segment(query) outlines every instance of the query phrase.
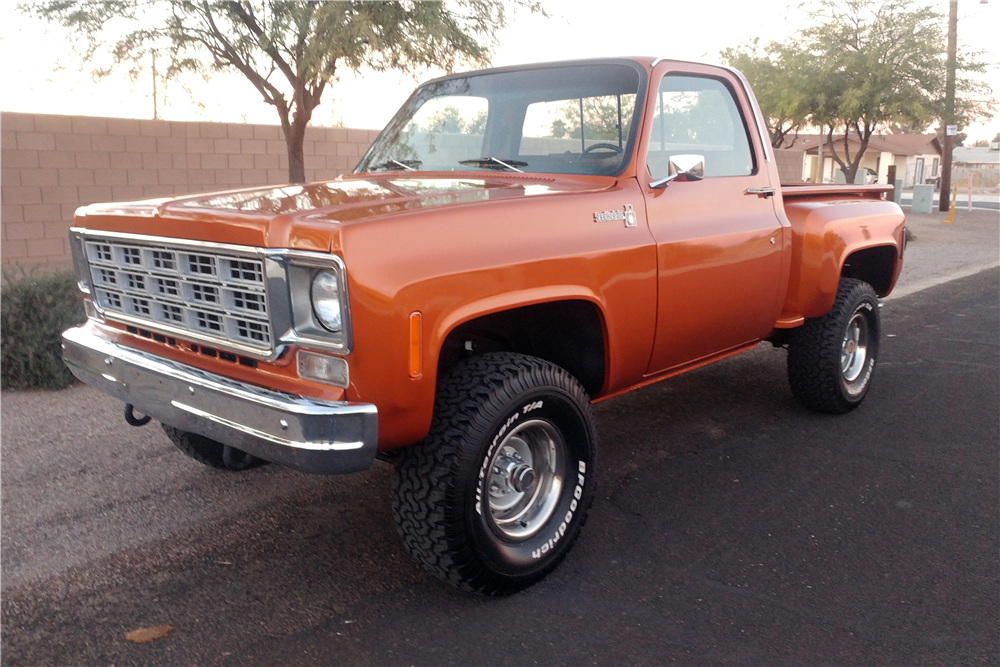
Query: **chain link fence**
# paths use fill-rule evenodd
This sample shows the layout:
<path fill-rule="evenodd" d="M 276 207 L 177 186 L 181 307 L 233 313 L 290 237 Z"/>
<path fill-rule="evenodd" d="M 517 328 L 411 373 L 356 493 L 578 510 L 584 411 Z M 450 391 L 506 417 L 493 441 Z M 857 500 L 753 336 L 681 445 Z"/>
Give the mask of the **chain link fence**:
<path fill-rule="evenodd" d="M 958 187 L 959 191 L 964 192 L 968 190 L 969 176 L 972 175 L 972 192 L 980 194 L 992 194 L 1000 192 L 1000 167 L 991 166 L 954 165 L 952 172 L 952 184 Z"/>

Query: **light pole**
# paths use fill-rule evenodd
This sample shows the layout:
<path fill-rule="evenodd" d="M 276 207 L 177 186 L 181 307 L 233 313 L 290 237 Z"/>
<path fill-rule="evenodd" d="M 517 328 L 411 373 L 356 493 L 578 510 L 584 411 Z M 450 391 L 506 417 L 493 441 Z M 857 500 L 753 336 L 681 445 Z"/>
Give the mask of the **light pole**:
<path fill-rule="evenodd" d="M 156 80 L 157 76 L 156 65 L 156 51 L 155 49 L 151 51 L 152 59 L 152 82 L 153 104 L 153 120 L 158 120 L 157 93 L 157 84 Z"/>
<path fill-rule="evenodd" d="M 949 196 L 951 189 L 952 156 L 954 140 L 951 131 L 952 126 L 956 126 L 955 113 L 955 95 L 957 60 L 957 0 L 950 0 L 947 65 L 946 93 L 944 118 L 945 130 L 942 163 L 941 183 L 939 197 L 939 211 L 947 211 L 949 207 Z"/>

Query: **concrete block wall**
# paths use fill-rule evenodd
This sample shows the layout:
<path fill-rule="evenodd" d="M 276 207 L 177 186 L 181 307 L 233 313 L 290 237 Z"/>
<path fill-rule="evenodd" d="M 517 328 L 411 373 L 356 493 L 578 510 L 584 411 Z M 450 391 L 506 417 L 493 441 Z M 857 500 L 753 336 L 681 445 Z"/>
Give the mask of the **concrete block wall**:
<path fill-rule="evenodd" d="M 68 234 L 75 209 L 94 202 L 126 201 L 287 182 L 287 148 L 279 125 L 263 125 L 144 120 L 3 112 L 0 116 L 0 259 L 3 265 L 70 267 Z M 311 181 L 331 179 L 352 169 L 379 131 L 309 126 L 304 144 L 306 179 Z"/>
<path fill-rule="evenodd" d="M 778 170 L 781 183 L 803 183 L 803 164 L 805 153 L 804 151 L 792 149 L 774 149 L 776 166 Z"/>

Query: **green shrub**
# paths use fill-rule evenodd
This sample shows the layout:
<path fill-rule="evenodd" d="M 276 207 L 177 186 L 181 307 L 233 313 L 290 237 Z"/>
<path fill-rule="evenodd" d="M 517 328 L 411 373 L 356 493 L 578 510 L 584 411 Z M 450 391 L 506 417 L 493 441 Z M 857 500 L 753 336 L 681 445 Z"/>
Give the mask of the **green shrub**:
<path fill-rule="evenodd" d="M 75 275 L 71 272 L 45 273 L 21 270 L 14 272 L 4 271 L 0 296 L 0 385 L 3 389 L 16 388 L 41 388 L 60 389 L 66 387 L 74 378 L 61 360 L 61 331 L 86 320 Z"/>

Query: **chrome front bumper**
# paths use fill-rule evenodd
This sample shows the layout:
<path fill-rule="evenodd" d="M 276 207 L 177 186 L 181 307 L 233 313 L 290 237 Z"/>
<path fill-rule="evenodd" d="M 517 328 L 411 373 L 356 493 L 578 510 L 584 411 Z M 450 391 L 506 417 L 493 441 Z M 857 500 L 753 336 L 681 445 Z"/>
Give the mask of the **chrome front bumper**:
<path fill-rule="evenodd" d="M 136 411 L 179 429 L 195 433 L 242 450 L 264 459 L 313 474 L 343 474 L 367 469 L 374 463 L 377 447 L 377 408 L 372 404 L 322 401 L 259 388 L 117 344 L 83 326 L 63 332 L 63 359 L 75 376 L 84 382 L 134 406 Z"/>

